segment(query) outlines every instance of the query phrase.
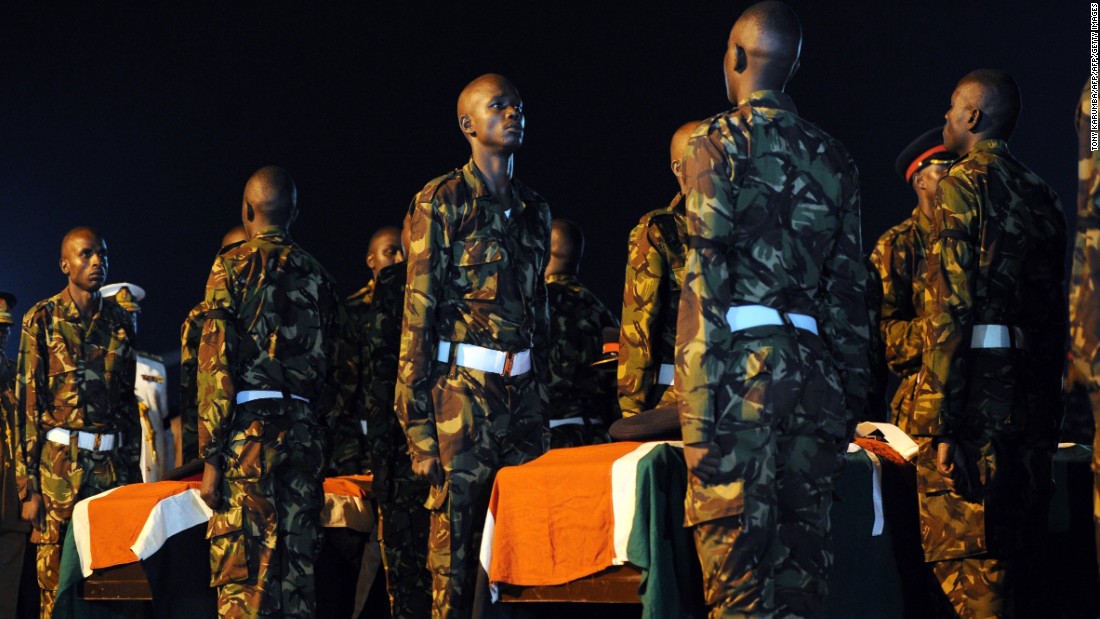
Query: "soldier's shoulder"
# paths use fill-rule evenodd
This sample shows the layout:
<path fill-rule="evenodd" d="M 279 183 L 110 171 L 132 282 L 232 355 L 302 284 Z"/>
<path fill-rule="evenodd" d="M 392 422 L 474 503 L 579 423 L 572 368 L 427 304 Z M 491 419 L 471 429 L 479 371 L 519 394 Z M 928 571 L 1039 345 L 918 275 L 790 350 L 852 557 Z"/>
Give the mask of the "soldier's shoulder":
<path fill-rule="evenodd" d="M 39 301 L 30 307 L 24 315 L 23 321 L 24 325 L 30 324 L 46 318 L 53 313 L 54 309 L 60 300 L 62 294 L 55 295 Z"/>
<path fill-rule="evenodd" d="M 650 211 L 642 216 L 639 221 L 638 227 L 647 229 L 662 223 L 661 219 L 666 219 L 670 221 L 674 221 L 675 216 L 672 210 L 668 206 Z"/>
<path fill-rule="evenodd" d="M 521 198 L 525 203 L 530 204 L 534 203 L 536 204 L 547 205 L 547 201 L 540 194 L 518 179 L 513 179 L 513 185 Z"/>
<path fill-rule="evenodd" d="M 914 218 L 910 217 L 891 227 L 882 234 L 879 238 L 875 246 L 890 246 L 895 245 L 901 239 L 907 239 L 912 235 L 915 228 L 915 223 Z"/>
<path fill-rule="evenodd" d="M 112 322 L 127 325 L 131 324 L 131 318 L 129 312 L 116 302 L 114 297 L 103 298 L 103 303 L 101 309 L 101 313 L 105 315 Z"/>
<path fill-rule="evenodd" d="M 372 291 L 371 286 L 367 285 L 362 287 L 343 299 L 343 305 L 348 308 L 356 308 L 360 306 L 364 306 L 369 305 L 369 301 Z"/>
<path fill-rule="evenodd" d="M 452 204 L 465 201 L 469 195 L 469 190 L 464 180 L 462 168 L 457 168 L 445 174 L 430 180 L 417 194 L 415 201 L 420 203 L 441 204 Z"/>

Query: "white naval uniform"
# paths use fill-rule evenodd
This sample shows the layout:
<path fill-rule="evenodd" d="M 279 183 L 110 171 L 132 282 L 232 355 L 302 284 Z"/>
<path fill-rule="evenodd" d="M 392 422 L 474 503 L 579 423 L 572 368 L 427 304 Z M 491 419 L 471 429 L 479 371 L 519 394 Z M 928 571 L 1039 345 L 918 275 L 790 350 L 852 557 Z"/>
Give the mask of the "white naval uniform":
<path fill-rule="evenodd" d="M 164 427 L 164 417 L 168 414 L 167 399 L 166 370 L 163 362 L 159 357 L 138 351 L 136 356 L 135 394 L 143 413 L 140 417 L 142 432 L 140 463 L 143 481 L 154 482 L 163 479 L 167 472 L 174 468 L 174 448 L 168 432 Z"/>

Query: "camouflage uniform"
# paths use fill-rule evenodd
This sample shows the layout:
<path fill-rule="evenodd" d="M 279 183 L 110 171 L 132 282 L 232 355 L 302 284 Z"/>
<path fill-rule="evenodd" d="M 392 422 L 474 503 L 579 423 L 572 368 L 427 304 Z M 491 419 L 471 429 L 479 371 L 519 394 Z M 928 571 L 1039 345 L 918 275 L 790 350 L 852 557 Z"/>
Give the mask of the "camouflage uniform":
<path fill-rule="evenodd" d="M 1073 251 L 1073 263 L 1069 300 L 1070 358 L 1066 368 L 1065 387 L 1067 394 L 1066 418 L 1063 433 L 1063 440 L 1087 443 L 1091 439 L 1093 445 L 1094 497 L 1097 555 L 1100 559 L 1100 432 L 1093 428 L 1100 428 L 1100 321 L 1100 230 L 1100 151 L 1092 152 L 1090 144 L 1091 107 L 1090 84 L 1085 83 L 1077 110 L 1077 124 L 1079 147 L 1079 178 L 1076 234 Z"/>
<path fill-rule="evenodd" d="M 217 257 L 207 284 L 202 339 L 198 354 L 199 456 L 222 469 L 221 504 L 209 521 L 208 532 L 211 548 L 211 586 L 217 586 L 219 616 L 256 616 L 261 614 L 312 617 L 315 609 L 313 565 L 321 546 L 320 512 L 323 501 L 321 482 L 323 429 L 309 404 L 320 398 L 333 348 L 337 299 L 332 279 L 314 259 L 291 240 L 283 227 L 265 227 L 247 242 Z M 243 391 L 273 391 L 283 396 L 236 403 Z"/>
<path fill-rule="evenodd" d="M 198 405 L 197 392 L 198 351 L 203 329 L 204 306 L 201 302 L 189 312 L 181 327 L 180 388 L 181 393 L 180 404 L 182 459 L 179 466 L 198 458 Z"/>
<path fill-rule="evenodd" d="M 1051 491 L 1051 462 L 1060 421 L 1060 379 L 1067 312 L 1063 295 L 1065 228 L 1057 198 L 1045 183 L 1010 156 L 1006 142 L 993 139 L 979 142 L 939 182 L 926 282 L 924 350 L 911 420 L 911 432 L 920 436 L 917 462 L 922 539 L 926 560 L 932 563 L 943 588 L 961 616 L 989 616 L 1005 611 L 1003 558 L 1016 554 L 1022 568 L 1034 547 L 1021 544 L 1023 537 L 1040 540 L 1046 529 L 1046 513 Z M 935 468 L 935 444 L 938 437 L 954 438 L 980 484 L 964 496 L 950 492 Z M 971 347 L 971 337 L 982 337 L 977 325 L 1005 325 L 1016 347 Z"/>
<path fill-rule="evenodd" d="M 332 433 L 325 456 L 326 472 L 332 475 L 361 474 L 367 467 L 364 436 L 361 421 L 365 418 L 361 407 L 364 384 L 361 379 L 361 369 L 364 359 L 360 355 L 367 336 L 366 317 L 372 302 L 375 287 L 373 281 L 345 299 L 336 312 L 339 336 L 335 344 L 335 357 L 326 393 L 321 406 Z"/>
<path fill-rule="evenodd" d="M 870 372 L 868 389 L 864 409 L 858 421 L 889 421 L 890 417 L 885 400 L 888 389 L 888 371 L 886 363 L 886 350 L 881 331 L 883 304 L 883 283 L 872 261 L 872 257 L 867 255 L 864 266 L 867 272 L 867 280 L 865 294 L 865 303 L 868 317 L 869 333 L 868 360 Z"/>
<path fill-rule="evenodd" d="M 677 318 L 683 282 L 687 236 L 683 194 L 678 194 L 668 207 L 647 213 L 630 233 L 622 313 L 622 326 L 618 356 L 618 387 L 620 408 L 624 417 L 632 416 L 642 411 L 661 406 L 675 405 L 675 392 L 659 381 L 661 367 L 673 365 Z"/>
<path fill-rule="evenodd" d="M 924 319 L 926 256 L 930 242 L 932 222 L 919 209 L 914 209 L 912 216 L 884 233 L 877 242 L 870 258 L 881 297 L 877 328 L 883 347 L 885 364 L 901 381 L 890 403 L 890 421 L 908 434 L 915 433 L 908 414 L 911 409 L 921 362 L 921 354 L 924 344 Z"/>
<path fill-rule="evenodd" d="M 546 276 L 546 284 L 551 334 L 546 384 L 549 395 L 550 448 L 569 447 L 610 442 L 607 429 L 617 416 L 614 409 L 614 394 L 609 391 L 598 370 L 591 365 L 602 356 L 603 328 L 617 328 L 619 323 L 598 298 L 580 283 L 575 275 L 558 274 Z M 583 423 L 555 424 L 555 420 L 579 420 Z"/>
<path fill-rule="evenodd" d="M 466 166 L 430 182 L 416 197 L 407 222 L 411 237 L 395 404 L 414 460 L 438 456 L 445 474 L 443 487 L 433 487 L 427 504 L 432 513 L 428 564 L 433 573 L 433 617 L 467 616 L 470 612 L 482 526 L 496 469 L 529 461 L 542 453 L 546 392 L 538 377 L 546 366 L 549 328 L 543 272 L 550 239 L 550 214 L 546 201 L 516 180 L 512 181 L 513 206 L 509 217 L 492 195 L 472 160 Z M 507 376 L 456 365 L 453 360 L 459 346 L 450 344 L 451 362 L 436 362 L 439 341 L 458 342 L 513 354 L 531 349 L 532 371 Z"/>
<path fill-rule="evenodd" d="M 403 262 L 386 267 L 379 273 L 374 301 L 366 317 L 366 327 L 369 337 L 364 341 L 363 358 L 364 409 L 367 417 L 367 453 L 375 481 L 372 492 L 379 506 L 381 526 L 381 539 L 392 618 L 417 618 L 430 616 L 431 610 L 431 574 L 426 567 L 430 524 L 429 511 L 423 506 L 429 495 L 429 483 L 413 474 L 405 436 L 394 410 L 394 395 L 397 377 L 405 287 L 407 282 L 407 265 Z"/>
<path fill-rule="evenodd" d="M 713 616 L 820 616 L 831 557 L 828 514 L 832 500 L 832 482 L 867 389 L 867 315 L 863 296 L 866 277 L 861 250 L 858 174 L 842 144 L 798 116 L 793 102 L 784 92 L 757 91 L 732 110 L 702 123 L 692 136 L 686 161 L 689 248 L 677 333 L 676 380 L 684 443 L 716 443 L 721 455 L 717 474 L 706 484 L 691 474 L 685 507 L 685 525 L 695 526 L 696 546 L 703 565 L 705 598 Z M 732 331 L 726 315 L 732 306 L 763 305 L 783 313 L 783 324 Z M 815 318 L 821 336 L 793 325 L 799 314 Z"/>
<path fill-rule="evenodd" d="M 16 486 L 16 460 L 19 455 L 17 441 L 17 406 L 15 397 L 16 363 L 6 358 L 0 349 L 0 582 L 5 583 L 0 593 L 0 617 L 15 617 L 23 565 L 23 560 L 30 525 L 21 519 L 21 507 Z M 0 304 L 0 325 L 5 309 Z"/>
<path fill-rule="evenodd" d="M 134 389 L 135 367 L 131 316 L 112 299 L 101 298 L 99 309 L 89 324 L 85 324 L 67 289 L 33 306 L 24 317 L 15 396 L 22 411 L 22 453 L 16 464 L 20 499 L 25 501 L 31 493 L 42 493 L 46 515 L 45 530 L 32 532 L 31 542 L 38 544 L 37 563 L 43 618 L 51 614 L 59 576 L 61 545 L 76 502 L 122 484 L 142 481 L 138 465 L 141 435 Z M 115 433 L 115 448 L 98 451 L 78 448 L 78 431 L 106 436 Z M 46 436 L 54 428 L 71 430 L 68 443 L 63 445 Z M 117 432 L 123 437 L 120 445 Z"/>

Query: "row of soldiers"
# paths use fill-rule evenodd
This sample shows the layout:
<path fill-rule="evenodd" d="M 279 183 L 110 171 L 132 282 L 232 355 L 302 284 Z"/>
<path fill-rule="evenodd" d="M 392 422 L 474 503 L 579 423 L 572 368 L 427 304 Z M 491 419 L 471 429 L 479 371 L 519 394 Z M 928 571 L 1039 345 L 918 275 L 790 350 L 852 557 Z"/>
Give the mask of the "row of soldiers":
<path fill-rule="evenodd" d="M 918 196 L 915 214 L 878 241 L 866 267 L 861 248 L 858 174 L 844 146 L 799 115 L 784 87 L 798 67 L 802 26 L 789 6 L 768 1 L 746 9 L 731 31 L 724 66 L 731 111 L 683 126 L 672 138 L 671 165 L 681 190 L 669 207 L 647 214 L 631 232 L 615 388 L 597 362 L 616 320 L 577 279 L 584 237 L 571 222 L 551 219 L 547 202 L 511 175 L 525 129 L 522 100 L 513 84 L 497 74 L 474 79 L 459 95 L 457 121 L 473 155 L 465 166 L 428 183 L 411 201 L 402 228 L 377 232 L 367 252 L 372 283 L 341 303 L 328 273 L 288 235 L 298 215 L 296 187 L 284 169 L 265 167 L 248 179 L 241 205 L 243 238 L 227 237 L 210 273 L 205 296 L 183 327 L 183 455 L 203 460 L 202 495 L 214 512 L 207 530 L 220 615 L 312 616 L 315 606 L 313 564 L 320 549 L 321 475 L 372 470 L 394 616 L 464 617 L 475 611 L 476 553 L 494 475 L 501 466 L 523 464 L 552 447 L 603 442 L 616 415 L 643 417 L 654 408 L 677 410 L 689 473 L 685 524 L 694 528 L 711 616 L 820 616 L 831 555 L 828 539 L 832 481 L 857 418 L 877 415 L 885 389 L 872 370 L 888 367 L 903 380 L 890 405 L 891 420 L 916 438 L 922 541 L 930 568 L 958 616 L 1005 616 L 1013 611 L 1007 583 L 1024 578 L 1050 487 L 1050 462 L 1059 431 L 1066 306 L 1062 293 L 1065 228 L 1055 194 L 1007 152 L 1021 103 L 1016 83 L 1003 71 L 977 70 L 958 82 L 941 136 L 926 134 L 899 158 L 899 171 Z M 5 394 L 6 457 L 13 465 L 22 518 L 34 528 L 44 615 L 57 585 L 58 547 L 76 500 L 140 477 L 141 414 L 134 394 L 135 324 L 124 293 L 105 298 L 107 245 L 96 232 L 78 227 L 62 241 L 61 269 L 70 281 L 62 293 L 35 305 L 23 319 L 19 361 Z M 1087 159 L 1071 296 L 1073 387 L 1096 399 L 1092 258 L 1095 251 L 1095 158 Z M 1038 612 L 1020 595 L 1019 613 Z"/>

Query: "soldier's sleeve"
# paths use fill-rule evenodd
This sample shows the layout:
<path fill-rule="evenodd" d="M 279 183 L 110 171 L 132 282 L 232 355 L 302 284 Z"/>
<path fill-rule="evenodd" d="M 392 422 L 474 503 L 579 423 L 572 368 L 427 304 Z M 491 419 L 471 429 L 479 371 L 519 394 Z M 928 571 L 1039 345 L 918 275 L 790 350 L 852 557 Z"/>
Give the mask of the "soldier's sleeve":
<path fill-rule="evenodd" d="M 548 372 L 550 348 L 550 321 L 546 287 L 544 279 L 541 275 L 547 265 L 551 236 L 551 222 L 549 210 L 545 205 L 540 210 L 542 239 L 545 250 L 536 276 L 533 306 L 534 316 L 534 330 L 533 339 L 536 368 L 540 376 L 549 376 Z M 549 393 L 546 384 L 543 380 L 540 384 L 538 391 L 542 405 L 541 409 L 545 415 L 549 399 Z"/>
<path fill-rule="evenodd" d="M 731 302 L 729 284 L 730 275 L 726 257 L 734 227 L 734 210 L 739 189 L 733 180 L 740 167 L 728 161 L 717 130 L 707 133 L 696 133 L 690 141 L 686 161 L 688 184 L 686 205 L 688 241 L 684 281 L 678 315 L 674 382 L 681 398 L 680 417 L 684 443 L 711 442 L 715 437 L 716 414 L 714 396 L 725 374 L 726 364 L 721 352 L 729 349 L 731 333 L 725 316 Z M 730 154 L 746 153 L 746 145 L 738 144 Z"/>
<path fill-rule="evenodd" d="M 326 461 L 328 468 L 338 474 L 350 474 L 357 472 L 361 433 L 358 423 L 360 417 L 356 408 L 357 401 L 356 392 L 359 385 L 360 368 L 359 333 L 360 321 L 353 317 L 344 303 L 337 303 L 334 310 L 335 318 L 331 347 L 333 361 L 318 409 L 328 435 Z"/>
<path fill-rule="evenodd" d="M 663 279 L 666 275 L 667 266 L 651 240 L 649 227 L 640 223 L 630 232 L 623 301 L 617 375 L 618 397 L 623 416 L 633 416 L 646 408 L 646 400 L 653 387 L 656 371 L 654 353 L 661 310 L 659 290 Z"/>
<path fill-rule="evenodd" d="M 364 414 L 367 422 L 366 449 L 372 470 L 385 465 L 387 449 L 394 412 L 393 400 L 398 366 L 402 306 L 400 296 L 391 294 L 388 286 L 376 288 L 376 296 L 368 312 L 366 335 L 364 339 L 362 356 L 364 360 L 362 368 L 362 379 L 364 387 L 362 394 Z"/>
<path fill-rule="evenodd" d="M 231 420 L 235 406 L 236 388 L 233 382 L 231 359 L 231 348 L 237 340 L 235 321 L 236 308 L 228 287 L 227 271 L 220 256 L 215 262 L 208 279 L 204 301 L 206 310 L 199 347 L 197 379 L 199 426 L 199 456 L 206 461 L 220 466 L 224 447 L 226 429 Z"/>
<path fill-rule="evenodd" d="M 965 410 L 965 351 L 969 348 L 963 341 L 973 322 L 973 278 L 977 268 L 978 252 L 973 240 L 978 238 L 977 217 L 979 205 L 976 193 L 960 176 L 947 175 L 937 185 L 934 231 L 939 235 L 933 240 L 927 261 L 925 342 L 920 376 L 918 380 L 913 421 L 919 435 L 949 435 L 959 429 Z"/>
<path fill-rule="evenodd" d="M 406 258 L 408 273 L 403 313 L 397 385 L 395 393 L 395 407 L 407 439 L 413 461 L 439 456 L 432 397 L 431 367 L 437 347 L 436 308 L 450 262 L 449 248 L 445 242 L 443 215 L 437 214 L 430 197 L 422 192 L 414 201 L 407 223 L 410 231 L 410 244 Z"/>
<path fill-rule="evenodd" d="M 870 371 L 870 380 L 863 414 L 859 420 L 876 421 L 887 421 L 888 417 L 885 399 L 888 381 L 885 346 L 881 329 L 883 309 L 883 284 L 875 264 L 875 257 L 873 253 L 867 260 L 866 269 L 868 275 L 866 289 L 866 303 L 868 319 L 869 340 L 868 355 Z"/>
<path fill-rule="evenodd" d="M 1076 113 L 1078 140 L 1078 181 L 1076 231 L 1073 248 L 1071 278 L 1069 288 L 1069 325 L 1070 335 L 1069 360 L 1065 385 L 1067 392 L 1079 392 L 1081 400 L 1087 401 L 1087 392 L 1098 387 L 1100 379 L 1100 355 L 1095 354 L 1100 344 L 1100 285 L 1096 284 L 1100 266 L 1100 168 L 1097 164 L 1098 154 L 1091 151 L 1091 105 L 1090 84 L 1086 82 Z M 1067 406 L 1067 425 L 1081 426 L 1087 435 L 1093 424 L 1091 409 L 1086 403 L 1077 401 Z"/>
<path fill-rule="evenodd" d="M 922 321 L 912 316 L 907 299 L 911 298 L 913 283 L 907 279 L 914 270 L 909 262 L 915 258 L 912 253 L 898 252 L 894 246 L 881 241 L 876 246 L 871 262 L 881 284 L 880 336 L 884 345 L 885 361 L 891 371 L 900 376 L 920 368 L 924 331 Z"/>
<path fill-rule="evenodd" d="M 849 417 L 848 437 L 854 429 L 855 421 L 862 410 L 870 378 L 867 351 L 869 337 L 864 296 L 866 279 L 861 243 L 859 181 L 858 172 L 853 162 L 849 164 L 850 176 L 842 179 L 844 196 L 840 208 L 840 228 L 831 253 L 825 258 L 819 283 L 819 298 L 822 309 L 822 323 L 821 336 L 837 361 Z"/>
<path fill-rule="evenodd" d="M 201 313 L 203 309 L 200 305 L 188 315 L 181 327 L 180 346 L 180 412 L 183 453 L 184 462 L 177 464 L 182 465 L 197 455 L 195 443 L 197 432 L 198 409 L 197 396 L 198 343 L 201 336 Z"/>
<path fill-rule="evenodd" d="M 123 327 L 126 334 L 126 343 L 117 350 L 107 352 L 119 356 L 119 371 L 114 375 L 119 395 L 119 428 L 124 437 L 119 452 L 121 463 L 118 478 L 120 484 L 137 483 L 142 481 L 140 462 L 140 456 L 143 437 L 135 388 L 136 372 L 136 355 L 133 343 L 134 339 L 132 331 L 127 327 Z"/>
<path fill-rule="evenodd" d="M 20 499 L 25 501 L 30 493 L 41 493 L 39 469 L 41 451 L 40 420 L 45 411 L 46 401 L 41 395 L 46 386 L 48 354 L 43 326 L 28 312 L 23 322 L 17 366 L 16 398 L 21 447 L 16 462 L 17 487 Z"/>

